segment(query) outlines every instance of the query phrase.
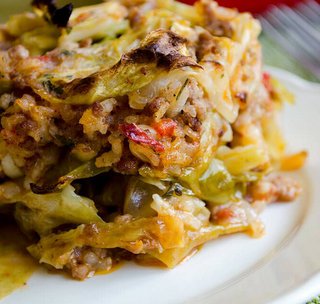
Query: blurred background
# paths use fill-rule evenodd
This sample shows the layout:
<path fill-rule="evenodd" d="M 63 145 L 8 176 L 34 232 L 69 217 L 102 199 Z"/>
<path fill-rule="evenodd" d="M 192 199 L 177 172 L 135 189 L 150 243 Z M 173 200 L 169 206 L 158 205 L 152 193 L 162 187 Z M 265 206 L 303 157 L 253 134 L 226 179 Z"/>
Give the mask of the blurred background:
<path fill-rule="evenodd" d="M 310 81 L 320 82 L 320 0 L 216 0 L 220 5 L 228 7 L 236 8 L 240 11 L 248 11 L 254 14 L 261 21 L 264 31 L 260 38 L 263 46 L 264 60 L 267 65 L 274 66 L 288 70 Z M 31 0 L 0 0 L 0 22 L 4 22 L 9 15 L 29 9 Z M 60 5 L 71 2 L 76 6 L 101 2 L 101 0 L 57 0 Z M 195 0 L 181 0 L 181 2 L 192 4 Z"/>

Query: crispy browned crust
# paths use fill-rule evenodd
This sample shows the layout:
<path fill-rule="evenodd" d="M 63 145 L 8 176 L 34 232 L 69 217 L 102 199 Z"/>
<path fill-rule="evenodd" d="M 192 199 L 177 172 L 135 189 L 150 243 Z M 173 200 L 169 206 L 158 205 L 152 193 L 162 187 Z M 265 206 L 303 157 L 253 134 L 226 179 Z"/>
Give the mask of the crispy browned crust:
<path fill-rule="evenodd" d="M 65 99 L 71 95 L 83 95 L 94 89 L 102 78 L 107 75 L 117 75 L 121 69 L 125 66 L 133 64 L 141 64 L 139 65 L 154 63 L 158 69 L 168 70 L 168 71 L 188 66 L 190 67 L 203 68 L 198 64 L 196 63 L 192 57 L 181 54 L 183 48 L 187 42 L 187 40 L 171 31 L 160 29 L 153 32 L 142 42 L 140 47 L 123 55 L 119 62 L 109 70 L 98 72 L 89 77 L 82 79 L 76 79 L 69 84 L 64 86 L 64 90 L 60 92 L 57 90 L 50 90 L 51 94 L 55 95 L 56 98 Z M 144 74 L 143 66 L 140 73 Z"/>

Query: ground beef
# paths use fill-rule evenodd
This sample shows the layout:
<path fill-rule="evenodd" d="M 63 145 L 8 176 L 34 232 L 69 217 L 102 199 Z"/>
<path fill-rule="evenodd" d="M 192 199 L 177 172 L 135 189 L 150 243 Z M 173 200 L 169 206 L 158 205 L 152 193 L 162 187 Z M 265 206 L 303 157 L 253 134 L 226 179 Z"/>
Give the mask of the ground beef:
<path fill-rule="evenodd" d="M 78 247 L 74 249 L 69 262 L 66 267 L 71 273 L 72 277 L 79 280 L 83 280 L 94 275 L 98 271 L 110 271 L 113 265 L 113 260 L 111 256 L 111 252 L 106 249 L 87 247 L 80 248 Z"/>
<path fill-rule="evenodd" d="M 251 202 L 258 201 L 266 201 L 267 203 L 278 202 L 276 201 L 283 202 L 289 202 L 295 200 L 301 193 L 302 189 L 298 182 L 288 177 L 281 175 L 272 175 L 256 183 L 249 185 L 248 190 L 248 197 Z"/>
<path fill-rule="evenodd" d="M 183 112 L 183 114 L 181 116 L 183 122 L 190 127 L 193 131 L 200 132 L 201 128 L 201 123 L 197 117 L 192 117 L 189 113 Z"/>
<path fill-rule="evenodd" d="M 202 1 L 202 6 L 204 15 L 205 23 L 205 28 L 209 30 L 212 35 L 217 36 L 223 36 L 231 38 L 233 34 L 233 29 L 231 21 L 235 15 L 235 11 L 225 9 L 217 8 L 217 4 L 211 1 Z M 219 10 L 223 10 L 224 14 L 219 14 Z"/>

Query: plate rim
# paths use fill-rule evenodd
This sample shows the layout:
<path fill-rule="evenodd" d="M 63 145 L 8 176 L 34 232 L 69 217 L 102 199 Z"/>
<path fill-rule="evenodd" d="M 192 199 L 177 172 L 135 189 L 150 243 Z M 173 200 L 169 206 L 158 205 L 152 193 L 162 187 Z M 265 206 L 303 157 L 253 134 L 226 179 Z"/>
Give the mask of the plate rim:
<path fill-rule="evenodd" d="M 270 299 L 266 300 L 266 304 L 297 304 L 306 303 L 320 294 L 320 269 L 315 271 L 301 282 L 298 286 L 292 286 L 282 294 L 275 296 Z M 320 94 L 320 83 L 309 81 L 287 70 L 272 66 L 266 65 L 262 68 L 276 78 L 284 79 L 294 86 L 302 88 L 312 92 L 312 94 Z M 232 283 L 224 289 L 228 290 L 231 286 L 236 284 L 250 275 L 251 271 L 253 272 L 259 270 L 259 268 L 265 267 L 272 259 L 272 257 L 260 265 L 261 261 L 259 261 L 245 272 L 241 279 L 241 274 L 234 279 L 234 283 Z M 209 290 L 205 297 L 197 296 L 200 298 L 195 297 L 182 303 L 189 304 L 194 303 L 196 299 L 198 304 L 209 304 L 214 299 L 216 292 L 210 292 Z M 277 245 L 280 246 L 287 241 L 291 242 L 296 236 L 301 228 L 303 227 L 304 223 L 303 223 L 289 234 L 284 241 Z M 309 206 L 308 207 L 304 219 L 308 220 L 308 211 L 312 204 L 312 198 Z M 274 256 L 280 253 L 278 249 L 277 252 Z M 320 103 L 320 96 L 319 98 L 319 105 Z"/>

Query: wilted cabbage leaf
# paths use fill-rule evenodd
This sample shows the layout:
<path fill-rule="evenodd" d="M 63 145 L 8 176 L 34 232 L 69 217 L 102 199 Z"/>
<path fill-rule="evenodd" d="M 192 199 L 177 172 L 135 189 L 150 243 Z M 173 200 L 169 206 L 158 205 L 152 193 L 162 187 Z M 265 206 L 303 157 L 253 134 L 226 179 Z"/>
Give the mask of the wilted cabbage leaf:
<path fill-rule="evenodd" d="M 43 194 L 58 191 L 71 184 L 75 180 L 88 178 L 96 176 L 102 173 L 110 171 L 110 167 L 97 168 L 95 165 L 95 160 L 91 160 L 78 166 L 77 166 L 69 172 L 63 175 L 58 177 L 56 181 L 50 184 L 45 184 L 41 186 L 33 184 L 31 184 L 31 188 L 33 192 L 39 194 Z M 61 172 L 60 168 L 57 168 L 57 172 Z M 64 169 L 62 165 L 62 170 Z"/>
<path fill-rule="evenodd" d="M 87 198 L 78 195 L 73 191 L 75 190 L 72 186 L 68 185 L 61 192 L 46 194 L 37 194 L 30 192 L 13 197 L 11 202 L 17 202 L 15 217 L 25 232 L 29 233 L 35 231 L 40 235 L 44 235 L 51 232 L 52 229 L 63 224 L 77 224 L 97 222 L 102 222 L 101 218 L 97 214 L 97 209 L 96 209 L 93 201 Z"/>
<path fill-rule="evenodd" d="M 29 83 L 42 98 L 49 101 L 76 104 L 90 104 L 107 98 L 126 95 L 130 92 L 144 87 L 158 76 L 164 71 L 190 66 L 191 67 L 200 67 L 187 53 L 185 46 L 186 40 L 170 31 L 161 30 L 157 30 L 150 33 L 140 44 L 139 48 L 123 55 L 120 61 L 110 69 L 101 71 L 94 74 L 89 77 L 81 79 L 77 79 L 66 85 L 62 86 L 58 83 L 50 83 L 50 85 L 46 82 L 41 84 Z"/>
<path fill-rule="evenodd" d="M 144 218 L 122 223 L 100 223 L 85 225 L 81 225 L 77 228 L 60 234 L 51 234 L 42 238 L 38 244 L 30 246 L 28 249 L 31 254 L 42 262 L 52 265 L 56 268 L 63 268 L 68 261 L 72 253 L 73 249 L 77 247 L 90 246 L 98 248 L 122 248 L 136 254 L 143 253 L 151 253 L 155 251 L 161 251 L 168 248 L 180 247 L 184 245 L 184 234 L 183 225 L 179 218 L 173 217 L 154 217 L 152 218 Z"/>

